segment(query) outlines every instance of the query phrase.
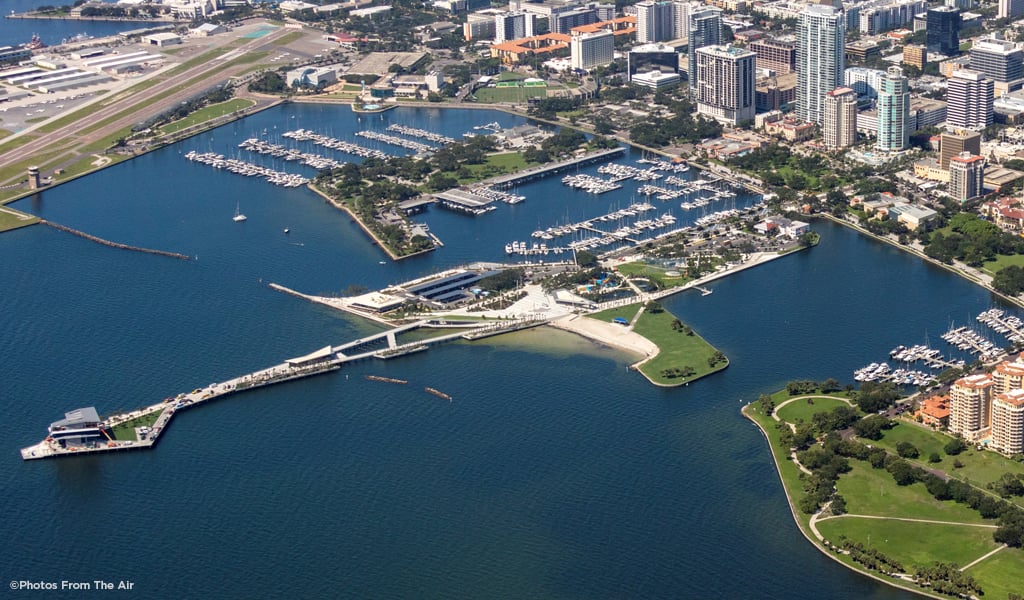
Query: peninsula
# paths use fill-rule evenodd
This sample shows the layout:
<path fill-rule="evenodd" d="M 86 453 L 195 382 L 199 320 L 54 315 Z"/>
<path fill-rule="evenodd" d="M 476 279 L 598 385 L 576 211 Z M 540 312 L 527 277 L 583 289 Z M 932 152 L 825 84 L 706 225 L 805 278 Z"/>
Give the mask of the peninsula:
<path fill-rule="evenodd" d="M 759 398 L 742 409 L 744 415 L 757 425 L 767 440 L 796 524 L 807 539 L 830 558 L 879 581 L 933 598 L 1014 598 L 1024 574 L 1024 555 L 1020 549 L 1024 527 L 1024 498 L 1020 495 L 1024 466 L 1010 458 L 963 443 L 962 439 L 939 432 L 930 412 L 920 398 L 899 398 L 890 384 L 864 384 L 859 391 L 839 390 L 834 379 L 823 383 L 791 382 L 786 390 Z"/>

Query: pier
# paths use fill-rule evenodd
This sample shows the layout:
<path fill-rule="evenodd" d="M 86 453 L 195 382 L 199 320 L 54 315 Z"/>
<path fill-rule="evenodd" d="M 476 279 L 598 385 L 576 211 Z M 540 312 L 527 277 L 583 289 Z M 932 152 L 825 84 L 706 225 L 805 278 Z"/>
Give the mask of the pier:
<path fill-rule="evenodd" d="M 459 339 L 474 340 L 545 324 L 547 319 L 522 319 L 494 322 L 458 322 L 433 319 L 413 322 L 337 346 L 327 346 L 303 356 L 286 360 L 280 364 L 174 396 L 136 411 L 110 416 L 101 423 L 100 430 L 105 439 L 86 446 L 64 445 L 50 437 L 19 451 L 24 461 L 50 458 L 149 449 L 155 446 L 166 430 L 174 416 L 180 412 L 236 393 L 336 371 L 349 363 L 370 358 L 389 359 L 427 350 L 430 346 Z M 398 343 L 398 335 L 419 328 L 454 328 L 455 332 L 402 344 Z M 117 440 L 109 437 L 114 427 L 154 416 L 152 424 L 146 427 L 136 427 L 136 440 Z M 403 380 L 379 378 L 375 380 L 397 383 L 407 383 Z"/>
<path fill-rule="evenodd" d="M 527 168 L 512 174 L 498 176 L 482 181 L 483 185 L 506 189 L 527 181 L 553 174 L 568 168 L 594 163 L 611 156 L 616 156 L 625 152 L 625 147 L 611 148 L 588 153 L 572 158 Z"/>

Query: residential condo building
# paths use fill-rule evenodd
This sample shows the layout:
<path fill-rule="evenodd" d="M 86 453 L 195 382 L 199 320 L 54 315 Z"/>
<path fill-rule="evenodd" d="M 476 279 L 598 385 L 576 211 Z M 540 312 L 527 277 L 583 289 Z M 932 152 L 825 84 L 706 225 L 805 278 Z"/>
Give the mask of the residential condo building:
<path fill-rule="evenodd" d="M 695 53 L 697 61 L 696 79 L 691 79 L 691 89 L 695 90 L 698 113 L 702 114 L 733 125 L 753 121 L 755 112 L 755 86 L 756 56 L 753 52 L 730 45 L 712 45 L 697 49 Z"/>
<path fill-rule="evenodd" d="M 697 62 L 696 50 L 703 47 L 721 44 L 723 27 L 722 20 L 722 10 L 718 8 L 707 6 L 692 8 L 689 15 L 688 67 L 687 74 L 692 84 L 696 70 Z M 691 89 L 691 95 L 695 96 L 695 92 Z"/>
<path fill-rule="evenodd" d="M 900 67 L 894 66 L 889 68 L 878 92 L 877 110 L 878 114 L 878 125 L 876 149 L 883 152 L 897 152 L 905 150 L 909 147 L 909 130 L 910 96 L 909 84 Z"/>
<path fill-rule="evenodd" d="M 849 87 L 839 87 L 827 93 L 824 102 L 824 121 L 822 127 L 822 131 L 826 148 L 841 148 L 853 145 L 856 141 L 857 101 L 857 93 Z"/>
<path fill-rule="evenodd" d="M 797 66 L 797 115 L 800 119 L 820 124 L 823 119 L 823 106 L 825 94 L 843 84 L 845 65 L 845 23 L 842 10 L 829 5 L 810 5 L 799 14 L 798 23 Z"/>

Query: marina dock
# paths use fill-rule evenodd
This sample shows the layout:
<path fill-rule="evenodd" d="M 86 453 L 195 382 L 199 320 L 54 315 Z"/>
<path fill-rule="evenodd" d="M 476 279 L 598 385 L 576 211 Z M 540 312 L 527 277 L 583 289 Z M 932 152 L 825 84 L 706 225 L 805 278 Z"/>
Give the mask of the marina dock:
<path fill-rule="evenodd" d="M 591 164 L 612 156 L 616 156 L 624 153 L 626 148 L 618 147 L 588 153 L 572 158 L 527 168 L 511 174 L 498 176 L 482 181 L 481 184 L 501 189 L 507 189 L 528 181 L 562 171 L 568 168 Z"/>

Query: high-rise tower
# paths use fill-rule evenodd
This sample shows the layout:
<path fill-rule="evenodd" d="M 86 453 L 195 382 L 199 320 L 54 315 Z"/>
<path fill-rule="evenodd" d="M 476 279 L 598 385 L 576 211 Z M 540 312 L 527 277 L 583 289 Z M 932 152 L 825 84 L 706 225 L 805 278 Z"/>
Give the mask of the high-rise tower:
<path fill-rule="evenodd" d="M 797 114 L 801 119 L 821 124 L 823 117 L 823 105 L 825 94 L 842 85 L 844 79 L 845 59 L 845 22 L 842 10 L 826 5 L 810 5 L 799 14 L 798 25 L 797 64 Z"/>

